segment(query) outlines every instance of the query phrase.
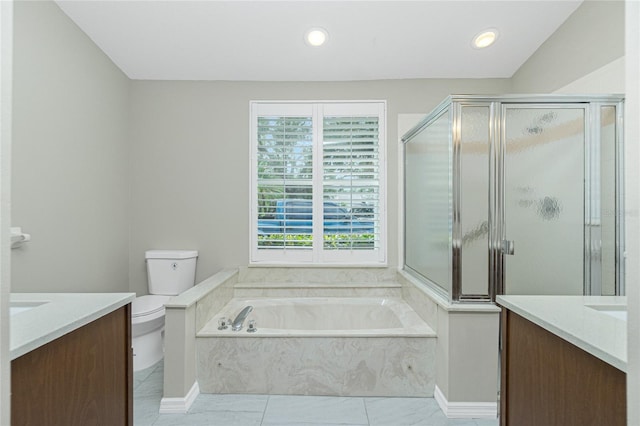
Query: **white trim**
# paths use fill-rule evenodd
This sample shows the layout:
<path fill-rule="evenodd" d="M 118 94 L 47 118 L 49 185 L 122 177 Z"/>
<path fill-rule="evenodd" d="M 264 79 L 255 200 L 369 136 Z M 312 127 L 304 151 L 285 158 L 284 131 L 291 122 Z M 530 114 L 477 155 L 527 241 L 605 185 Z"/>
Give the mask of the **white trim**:
<path fill-rule="evenodd" d="M 324 214 L 324 201 L 323 197 L 324 193 L 323 180 L 323 160 L 324 148 L 323 144 L 324 138 L 323 117 L 324 119 L 325 109 L 323 104 L 314 104 L 313 119 L 313 143 L 312 166 L 313 170 L 312 189 L 312 211 L 313 218 L 323 218 Z M 320 264 L 324 263 L 324 250 L 320 249 L 318 245 L 324 243 L 323 226 L 316 226 L 316 220 L 313 220 L 313 242 L 312 263 L 316 264 Z"/>
<path fill-rule="evenodd" d="M 496 419 L 497 417 L 498 409 L 497 402 L 449 402 L 436 384 L 434 392 L 434 397 L 439 406 L 447 418 L 464 418 L 487 419 Z"/>
<path fill-rule="evenodd" d="M 164 414 L 182 414 L 187 413 L 189 409 L 199 394 L 200 394 L 198 382 L 196 381 L 191 388 L 185 397 L 182 398 L 178 397 L 167 398 L 163 397 L 160 404 L 159 413 Z"/>
<path fill-rule="evenodd" d="M 11 403 L 10 398 L 11 386 L 9 307 L 9 302 L 11 286 L 11 258 L 10 237 L 11 215 L 11 162 L 12 140 L 12 98 L 14 7 L 13 1 L 0 1 L 0 139 L 0 380 L 0 424 L 10 424 L 10 415 Z"/>
<path fill-rule="evenodd" d="M 384 99 L 377 99 L 345 100 L 325 100 L 321 99 L 309 100 L 290 100 L 268 99 L 254 99 L 249 102 L 254 103 L 279 104 L 326 104 L 324 105 L 333 104 L 348 104 L 381 103 L 385 103 L 388 102 Z"/>
<path fill-rule="evenodd" d="M 250 214 L 249 235 L 250 247 L 249 265 L 258 266 L 280 266 L 284 265 L 319 266 L 386 266 L 388 245 L 387 220 L 387 135 L 387 108 L 386 101 L 369 101 L 250 101 Z M 323 250 L 323 230 L 321 224 L 313 228 L 313 246 L 308 248 L 258 249 L 258 209 L 257 205 L 258 171 L 255 165 L 258 158 L 257 121 L 260 115 L 270 115 L 297 116 L 302 114 L 312 116 L 313 126 L 313 173 L 311 181 L 313 192 L 313 217 L 322 217 L 324 189 L 323 171 L 323 116 L 369 116 L 374 115 L 378 117 L 378 180 L 379 202 L 378 206 L 379 246 L 371 250 Z"/>
<path fill-rule="evenodd" d="M 382 268 L 390 266 L 385 262 L 376 262 L 350 263 L 346 262 L 342 263 L 336 262 L 310 263 L 312 262 L 302 263 L 295 263 L 267 261 L 263 262 L 259 261 L 253 261 L 248 263 L 247 267 L 274 268 L 280 268 L 284 267 L 289 268 L 361 268 L 365 267 Z"/>

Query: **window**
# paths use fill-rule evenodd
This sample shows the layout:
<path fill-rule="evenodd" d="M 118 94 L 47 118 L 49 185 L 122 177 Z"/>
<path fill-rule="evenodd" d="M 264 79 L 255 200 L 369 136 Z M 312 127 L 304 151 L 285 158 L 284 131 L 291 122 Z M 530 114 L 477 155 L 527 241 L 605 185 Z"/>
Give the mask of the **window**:
<path fill-rule="evenodd" d="M 386 261 L 385 178 L 385 127 L 386 103 L 379 101 L 373 102 L 325 102 L 321 103 L 251 102 L 251 263 L 318 264 L 381 264 Z"/>

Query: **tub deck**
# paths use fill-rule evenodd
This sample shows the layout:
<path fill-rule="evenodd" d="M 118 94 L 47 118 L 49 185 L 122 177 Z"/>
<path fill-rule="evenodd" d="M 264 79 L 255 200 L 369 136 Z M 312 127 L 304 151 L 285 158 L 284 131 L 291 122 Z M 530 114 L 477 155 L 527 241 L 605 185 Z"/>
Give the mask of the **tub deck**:
<path fill-rule="evenodd" d="M 364 337 L 436 337 L 435 331 L 413 311 L 411 307 L 400 298 L 323 298 L 234 298 L 197 333 L 197 337 Z M 243 330 L 235 332 L 230 329 L 218 330 L 218 322 L 221 317 L 233 319 L 244 307 L 249 305 L 255 307 L 245 321 Z M 255 320 L 258 331 L 254 333 L 246 333 L 246 327 L 250 319 Z"/>

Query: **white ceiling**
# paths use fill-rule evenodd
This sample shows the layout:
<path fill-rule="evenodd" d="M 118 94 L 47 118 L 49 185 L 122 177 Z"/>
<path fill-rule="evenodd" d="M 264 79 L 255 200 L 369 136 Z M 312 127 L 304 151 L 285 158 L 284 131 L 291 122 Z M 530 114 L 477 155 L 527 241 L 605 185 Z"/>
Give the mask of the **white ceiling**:
<path fill-rule="evenodd" d="M 78 1 L 56 0 L 63 11 L 132 79 L 196 80 L 313 81 L 326 81 L 422 78 L 510 78 L 526 60 L 566 19 L 580 4 L 582 0 L 436 1 L 253 1 L 231 0 L 226 1 L 90 0 Z M 475 34 L 487 28 L 497 28 L 500 34 L 498 41 L 484 51 L 472 48 L 471 41 Z M 329 41 L 320 48 L 308 47 L 303 40 L 304 32 L 311 27 L 324 27 L 329 33 Z"/>

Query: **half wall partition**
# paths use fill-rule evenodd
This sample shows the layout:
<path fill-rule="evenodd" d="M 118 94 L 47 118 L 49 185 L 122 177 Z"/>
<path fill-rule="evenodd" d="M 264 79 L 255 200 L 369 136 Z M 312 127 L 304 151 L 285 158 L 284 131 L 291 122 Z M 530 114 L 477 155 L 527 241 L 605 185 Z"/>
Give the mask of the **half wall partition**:
<path fill-rule="evenodd" d="M 622 151 L 623 98 L 619 96 L 571 96 L 549 95 L 492 97 L 451 95 L 403 137 L 405 166 L 404 269 L 452 301 L 492 301 L 496 294 L 623 294 Z"/>

